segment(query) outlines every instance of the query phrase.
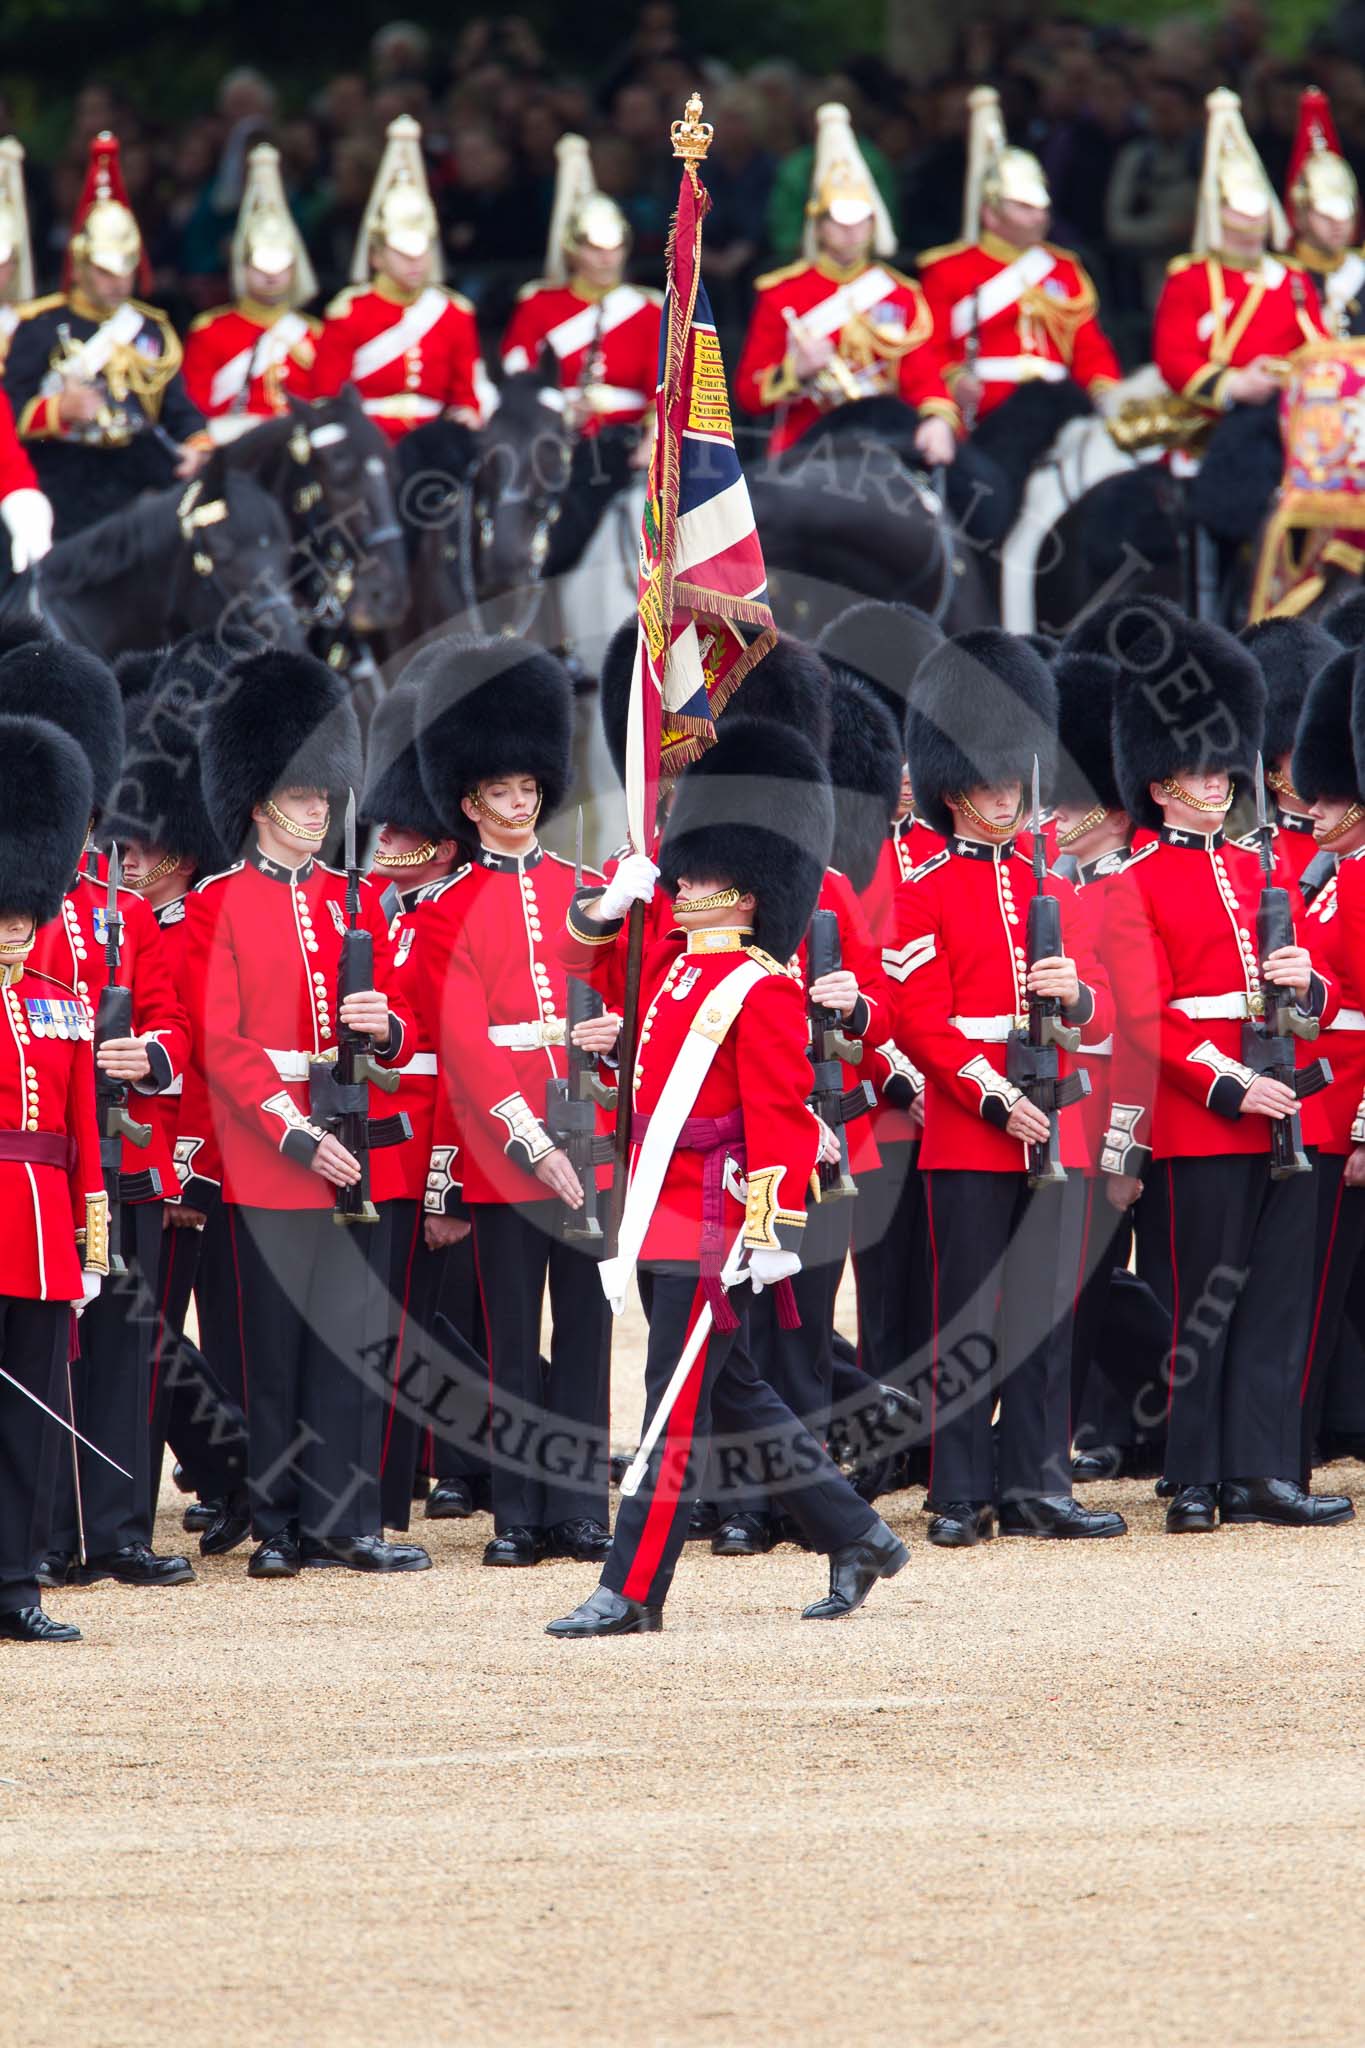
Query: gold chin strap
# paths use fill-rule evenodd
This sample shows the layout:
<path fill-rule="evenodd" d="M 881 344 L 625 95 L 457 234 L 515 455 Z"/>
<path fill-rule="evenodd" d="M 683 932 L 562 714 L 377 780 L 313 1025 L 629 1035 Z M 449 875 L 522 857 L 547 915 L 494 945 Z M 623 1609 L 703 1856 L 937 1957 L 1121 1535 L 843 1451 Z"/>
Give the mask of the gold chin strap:
<path fill-rule="evenodd" d="M 1276 768 L 1268 768 L 1265 773 L 1265 779 L 1270 788 L 1274 790 L 1277 796 L 1287 801 L 1289 805 L 1302 813 L 1307 813 L 1308 803 L 1295 788 L 1289 778 L 1283 771 Z"/>
<path fill-rule="evenodd" d="M 436 856 L 436 843 L 426 839 L 416 848 L 405 854 L 375 852 L 372 866 L 387 871 L 397 871 L 413 869 L 424 865 Z"/>
<path fill-rule="evenodd" d="M 1099 826 L 1108 815 L 1108 808 L 1102 804 L 1097 804 L 1073 827 L 1066 832 L 1058 834 L 1057 845 L 1059 850 L 1067 849 Z"/>
<path fill-rule="evenodd" d="M 521 821 L 508 818 L 494 809 L 475 789 L 469 792 L 470 800 L 496 824 L 505 830 L 512 831 L 528 830 L 534 827 L 539 817 L 544 801 L 543 792 L 538 789 L 537 801 L 529 820 Z"/>
<path fill-rule="evenodd" d="M 961 810 L 973 825 L 989 838 L 1003 842 L 1013 836 L 1023 821 L 1024 811 L 1022 799 L 1013 819 L 1007 825 L 1001 826 L 989 821 L 982 816 L 963 792 L 948 794 L 947 800 L 950 806 Z"/>
<path fill-rule="evenodd" d="M 710 913 L 731 909 L 739 903 L 741 891 L 734 887 L 727 887 L 706 897 L 689 899 L 675 903 L 675 911 L 689 913 Z"/>
<path fill-rule="evenodd" d="M 0 943 L 0 989 L 14 986 L 22 979 L 26 963 L 36 943 L 36 926 L 25 940 L 18 942 Z"/>
<path fill-rule="evenodd" d="M 1318 843 L 1324 847 L 1331 845 L 1342 837 L 1365 817 L 1365 805 L 1359 800 L 1353 800 L 1335 826 L 1320 836 Z"/>
<path fill-rule="evenodd" d="M 306 828 L 287 817 L 270 799 L 266 799 L 262 807 L 271 822 L 288 836 L 311 845 L 319 844 L 326 838 L 330 825 L 330 810 L 320 829 Z"/>
<path fill-rule="evenodd" d="M 124 871 L 123 879 L 124 885 L 139 893 L 146 891 L 174 872 L 179 865 L 181 855 L 174 853 L 168 853 L 144 876 L 134 880 Z"/>
<path fill-rule="evenodd" d="M 1207 799 L 1199 798 L 1189 791 L 1173 777 L 1166 777 L 1160 786 L 1164 794 L 1183 803 L 1192 809 L 1203 814 L 1224 816 L 1233 805 L 1235 791 L 1231 785 L 1225 799 Z"/>

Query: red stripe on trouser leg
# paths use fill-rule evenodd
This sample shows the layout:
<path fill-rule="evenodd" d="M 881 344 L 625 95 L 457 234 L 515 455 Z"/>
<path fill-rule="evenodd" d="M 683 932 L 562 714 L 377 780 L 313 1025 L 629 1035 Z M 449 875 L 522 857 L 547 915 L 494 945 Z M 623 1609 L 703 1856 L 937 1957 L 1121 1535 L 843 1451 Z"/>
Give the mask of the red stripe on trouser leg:
<path fill-rule="evenodd" d="M 931 1263 L 931 1308 L 933 1332 L 931 1362 L 930 1446 L 927 1497 L 933 1499 L 934 1468 L 936 1443 L 936 1412 L 939 1360 L 940 1307 L 939 1267 L 934 1216 L 932 1173 L 924 1176 Z"/>
<path fill-rule="evenodd" d="M 397 1393 L 401 1377 L 403 1354 L 408 1320 L 413 1268 L 419 1236 L 424 1230 L 424 1212 L 419 1204 L 405 1269 L 403 1302 L 401 1308 L 393 1361 L 393 1376 L 379 1469 L 382 1475 L 386 1467 L 396 1412 Z"/>
<path fill-rule="evenodd" d="M 173 1226 L 166 1223 L 165 1228 L 171 1236 L 166 1263 L 166 1277 L 159 1308 L 155 1340 L 151 1359 L 148 1416 L 149 1426 L 154 1420 L 162 1357 L 167 1330 L 166 1309 L 173 1283 L 175 1264 L 179 1246 L 179 1231 Z"/>
<path fill-rule="evenodd" d="M 1168 1160 L 1167 1169 L 1169 1217 L 1169 1250 L 1171 1269 L 1172 1299 L 1172 1332 L 1168 1363 L 1167 1416 L 1169 1421 L 1173 1402 L 1175 1363 L 1179 1339 L 1180 1315 L 1180 1297 L 1179 1274 L 1177 1260 L 1173 1168 Z"/>
<path fill-rule="evenodd" d="M 1337 1185 L 1327 1247 L 1316 1300 L 1300 1389 L 1300 1406 L 1306 1399 L 1317 1343 L 1327 1284 L 1331 1271 L 1345 1182 L 1344 1173 Z"/>
<path fill-rule="evenodd" d="M 682 1494 L 693 1441 L 696 1415 L 711 1342 L 708 1335 L 666 1423 L 657 1477 L 641 1537 L 622 1588 L 623 1597 L 641 1602 L 646 1598 L 661 1559 Z M 706 1303 L 702 1286 L 698 1283 L 684 1336 L 684 1348 Z"/>

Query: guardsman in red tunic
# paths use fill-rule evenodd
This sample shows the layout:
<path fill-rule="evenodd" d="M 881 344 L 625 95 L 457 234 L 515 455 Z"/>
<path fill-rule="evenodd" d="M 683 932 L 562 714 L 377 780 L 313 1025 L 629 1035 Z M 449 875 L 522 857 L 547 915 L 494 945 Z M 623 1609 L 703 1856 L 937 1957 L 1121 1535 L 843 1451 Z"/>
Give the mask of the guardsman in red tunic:
<path fill-rule="evenodd" d="M 312 392 L 318 399 L 336 396 L 347 382 L 354 383 L 367 413 L 394 443 L 417 427 L 448 415 L 476 427 L 492 412 L 497 399 L 482 362 L 474 312 L 470 302 L 443 286 L 438 222 L 426 183 L 418 123 L 406 114 L 389 124 L 387 143 L 356 245 L 351 274 L 354 282 L 328 306 L 314 364 Z"/>
<path fill-rule="evenodd" d="M 1107 984 L 1076 933 L 1071 886 L 1050 875 L 1045 893 L 1060 900 L 1064 951 L 1029 963 L 1025 946 L 1032 865 L 1015 843 L 1035 757 L 1049 782 L 1056 749 L 1057 695 L 1048 667 L 1022 640 L 987 628 L 948 641 L 923 662 L 915 679 L 907 728 L 908 763 L 917 803 L 946 846 L 914 873 L 898 896 L 897 948 L 903 977 L 898 1041 L 926 1074 L 925 1124 L 919 1162 L 927 1183 L 935 1326 L 931 1384 L 930 1540 L 952 1548 L 1002 1534 L 1086 1539 L 1123 1533 L 1121 1516 L 1089 1512 L 1072 1498 L 1070 1456 L 1071 1333 L 1084 1203 L 1084 1127 L 1076 1104 L 1057 1110 L 1059 1157 L 1069 1176 L 1062 1185 L 1030 1185 L 1030 1146 L 1048 1142 L 1049 1114 L 1008 1076 L 1009 1042 L 1033 995 L 1053 999 L 1083 1048 L 1103 1044 L 1111 1025 Z M 997 1386 L 1001 1405 L 998 1447 L 990 1423 Z"/>
<path fill-rule="evenodd" d="M 576 434 L 595 437 L 605 426 L 626 427 L 652 420 L 657 375 L 662 295 L 622 281 L 630 243 L 629 225 L 614 201 L 596 189 L 587 142 L 581 136 L 565 134 L 556 144 L 557 175 L 544 277 L 522 288 L 501 345 L 503 372 L 513 376 L 536 367 L 545 348 L 553 353 L 567 423 Z M 648 435 L 641 462 L 648 460 Z"/>
<path fill-rule="evenodd" d="M 1292 777 L 1292 758 L 1299 721 L 1313 676 L 1340 650 L 1337 642 L 1322 627 L 1304 618 L 1270 618 L 1243 630 L 1240 637 L 1258 661 L 1267 690 L 1264 748 L 1265 782 L 1275 801 L 1275 822 L 1271 827 L 1278 879 L 1297 896 L 1307 888 L 1304 900 L 1309 901 L 1319 878 L 1332 870 L 1331 853 L 1323 859 L 1308 798 L 1296 789 Z M 1258 842 L 1254 833 L 1241 843 L 1256 851 Z"/>
<path fill-rule="evenodd" d="M 363 1164 L 336 1133 L 327 1084 L 343 1031 L 371 1044 L 371 1066 L 401 1068 L 416 1025 L 392 981 L 392 949 L 374 885 L 358 882 L 358 925 L 373 945 L 375 987 L 341 995 L 337 980 L 353 899 L 349 877 L 321 862 L 333 818 L 361 782 L 360 734 L 343 684 L 308 655 L 267 652 L 234 663 L 203 720 L 202 771 L 209 818 L 226 851 L 243 850 L 233 867 L 200 883 L 188 907 L 187 968 L 196 1067 L 210 1094 L 240 1300 L 240 1332 L 247 1400 L 253 1579 L 293 1577 L 305 1566 L 339 1566 L 370 1573 L 425 1569 L 431 1561 L 420 1547 L 382 1541 L 378 1479 L 387 1357 L 389 1201 L 402 1190 L 398 1158 L 407 1126 L 389 1118 L 389 1098 L 368 1081 L 371 1217 L 335 1227 L 363 1185 Z"/>
<path fill-rule="evenodd" d="M 1360 200 L 1356 175 L 1343 157 L 1327 98 L 1314 86 L 1301 93 L 1298 127 L 1286 175 L 1286 209 L 1293 229 L 1292 258 L 1316 281 L 1324 322 L 1329 332 L 1340 339 L 1365 333 L 1365 255 L 1360 248 Z"/>
<path fill-rule="evenodd" d="M 107 1186 L 118 1218 L 111 1227 L 113 1253 L 122 1264 L 83 1324 L 81 1357 L 73 1372 L 79 1427 L 133 1476 L 129 1480 L 82 1450 L 81 1484 L 87 1564 L 76 1563 L 79 1532 L 69 1461 L 60 1466 L 48 1577 L 58 1584 L 69 1575 L 87 1584 L 110 1578 L 136 1585 L 178 1585 L 194 1576 L 184 1556 L 158 1557 L 150 1548 L 155 1514 L 146 1423 L 164 1198 L 176 1186 L 171 1146 L 142 1109 L 183 1076 L 188 1054 L 187 1017 L 171 977 L 154 917 L 131 891 L 118 892 L 118 984 L 131 991 L 132 1033 L 96 1047 L 97 1074 L 123 1087 L 128 1118 L 150 1132 L 143 1148 L 124 1137 L 114 1167 L 106 1156 Z M 57 723 L 80 745 L 91 768 L 96 826 L 109 802 L 122 760 L 125 718 L 115 678 L 96 656 L 42 637 L 12 651 L 0 664 L 0 700 L 9 709 Z M 69 887 L 56 916 L 39 931 L 32 964 L 68 984 L 95 1010 L 111 978 L 108 886 L 93 856 Z"/>
<path fill-rule="evenodd" d="M 817 110 L 817 133 L 802 261 L 757 279 L 749 330 L 735 375 L 735 398 L 744 412 L 775 415 L 769 447 L 774 455 L 800 439 L 823 412 L 869 396 L 894 394 L 921 413 L 914 443 L 929 467 L 952 462 L 961 419 L 942 377 L 942 354 L 934 339 L 932 317 L 919 286 L 883 260 L 895 253 L 895 238 L 887 212 L 855 141 L 846 108 L 831 102 Z"/>
<path fill-rule="evenodd" d="M 1236 404 L 1259 404 L 1275 398 L 1285 378 L 1287 361 L 1305 344 L 1326 333 L 1314 282 L 1293 259 L 1272 256 L 1267 242 L 1284 249 L 1289 237 L 1285 218 L 1243 124 L 1236 95 L 1220 88 L 1209 96 L 1206 141 L 1193 252 L 1172 262 L 1154 315 L 1153 360 L 1170 389 L 1215 416 Z"/>
<path fill-rule="evenodd" d="M 262 142 L 249 152 L 246 183 L 233 238 L 231 260 L 234 303 L 203 314 L 192 323 L 185 344 L 184 378 L 190 397 L 204 415 L 214 442 L 220 444 L 289 409 L 289 398 L 310 398 L 316 339 L 322 323 L 299 310 L 316 295 L 317 284 L 310 259 L 288 207 L 280 179 L 278 150 Z"/>
<path fill-rule="evenodd" d="M 674 896 L 675 929 L 649 947 L 641 982 L 641 1029 L 632 1085 L 632 1164 L 616 1256 L 601 1269 L 604 1286 L 618 1307 L 637 1267 L 649 1324 L 641 1484 L 623 1497 L 600 1584 L 583 1606 L 548 1626 L 551 1635 L 574 1638 L 655 1631 L 686 1535 L 713 1430 L 726 1492 L 765 1482 L 830 1564 L 830 1594 L 805 1610 L 806 1618 L 835 1619 L 859 1607 L 875 1584 L 907 1563 L 906 1548 L 851 1486 L 748 1358 L 740 1324 L 745 1284 L 782 1291 L 800 1270 L 809 1190 L 829 1137 L 811 1113 L 807 1021 L 799 988 L 784 968 L 808 927 L 832 841 L 832 804 L 818 757 L 800 733 L 728 713 L 715 745 L 680 778 L 660 850 L 664 887 Z M 622 919 L 634 900 L 649 901 L 658 871 L 644 855 L 632 855 L 604 891 L 584 891 L 560 939 L 569 971 L 591 977 L 609 1002 L 622 993 Z M 722 1274 L 744 1247 L 748 1258 L 732 1305 Z M 699 1347 L 686 1378 L 672 1388 L 694 1333 Z"/>
<path fill-rule="evenodd" d="M 949 385 L 965 419 L 974 423 L 1003 403 L 1022 382 L 1073 380 L 1097 399 L 1122 375 L 1115 353 L 1099 322 L 1095 285 L 1073 253 L 1046 242 L 1052 200 L 1039 162 L 1027 151 L 1007 146 L 995 88 L 977 87 L 970 95 L 971 126 L 962 241 L 922 252 L 917 267 Z"/>
<path fill-rule="evenodd" d="M 1266 689 L 1255 659 L 1221 628 L 1189 621 L 1173 605 L 1148 599 L 1152 628 L 1121 650 L 1113 727 L 1117 781 L 1129 816 L 1160 835 L 1136 853 L 1105 894 L 1103 944 L 1117 1012 L 1109 1123 L 1101 1158 L 1116 1208 L 1142 1194 L 1147 1223 L 1170 1242 L 1173 1329 L 1165 1386 L 1156 1390 L 1166 1414 L 1169 1532 L 1211 1531 L 1216 1519 L 1314 1526 L 1350 1518 L 1349 1500 L 1307 1494 L 1300 1476 L 1300 1378 L 1310 1334 L 1315 1190 L 1308 1172 L 1271 1178 L 1271 1125 L 1297 1110 L 1295 1092 L 1246 1062 L 1243 1027 L 1266 1013 L 1269 991 L 1285 992 L 1304 1022 L 1330 1015 L 1336 995 L 1297 940 L 1259 959 L 1256 936 L 1262 877 L 1256 854 L 1225 842 L 1221 826 L 1238 781 L 1246 784 L 1262 740 Z M 1296 1036 L 1303 1065 L 1317 1049 Z M 1304 1138 L 1311 1142 L 1310 1103 L 1304 1103 Z"/>
<path fill-rule="evenodd" d="M 0 1237 L 0 1366 L 15 1384 L 0 1381 L 0 1638 L 25 1642 L 77 1640 L 80 1630 L 43 1614 L 39 1586 L 56 1460 L 70 1465 L 70 1440 L 22 1389 L 59 1416 L 68 1416 L 72 1314 L 93 1300 L 108 1269 L 108 1200 L 103 1185 L 94 1097 L 90 1007 L 72 986 L 30 965 L 36 931 L 55 916 L 83 841 L 92 806 L 91 769 L 73 740 L 47 723 L 0 716 L 0 769 L 8 795 L 0 835 L 0 1148 L 0 1195 L 6 1226 Z"/>
<path fill-rule="evenodd" d="M 566 1076 L 567 987 L 564 970 L 553 949 L 575 889 L 573 867 L 541 847 L 535 828 L 562 804 L 571 777 L 572 687 L 561 663 L 523 641 L 503 638 L 433 643 L 406 671 L 420 690 L 416 723 L 423 782 L 445 831 L 460 837 L 467 863 L 431 890 L 426 950 L 434 976 L 431 1006 L 441 1081 L 435 1120 L 434 1158 L 458 1142 L 487 1336 L 491 1403 L 487 1432 L 496 1531 L 483 1556 L 489 1566 L 527 1567 L 550 1555 L 599 1560 L 607 1551 L 609 1328 L 594 1252 L 572 1234 L 585 1194 L 574 1165 L 546 1128 L 549 1083 Z M 615 1043 L 619 1017 L 582 1020 L 576 1027 L 578 1045 L 605 1055 Z M 542 1302 L 548 1286 L 553 1328 L 546 1373 L 540 1347 Z"/>

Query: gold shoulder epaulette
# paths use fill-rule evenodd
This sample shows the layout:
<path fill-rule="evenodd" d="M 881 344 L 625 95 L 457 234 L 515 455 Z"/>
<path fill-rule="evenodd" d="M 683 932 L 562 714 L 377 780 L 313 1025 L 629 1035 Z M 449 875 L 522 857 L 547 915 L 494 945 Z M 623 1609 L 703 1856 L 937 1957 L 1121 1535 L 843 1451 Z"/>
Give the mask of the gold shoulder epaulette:
<path fill-rule="evenodd" d="M 366 284 L 353 284 L 344 288 L 328 304 L 325 309 L 325 318 L 342 318 L 350 309 L 355 299 L 372 288 Z"/>
<path fill-rule="evenodd" d="M 878 260 L 876 266 L 882 270 L 899 285 L 913 289 L 917 289 L 917 281 L 899 270 L 889 263 Z"/>
<path fill-rule="evenodd" d="M 516 302 L 521 303 L 546 290 L 555 289 L 545 278 L 538 278 L 532 280 L 520 288 L 516 295 Z"/>
<path fill-rule="evenodd" d="M 298 317 L 302 319 L 310 335 L 317 337 L 322 331 L 323 322 L 317 315 L 305 312 L 300 312 Z"/>
<path fill-rule="evenodd" d="M 948 244 L 935 246 L 919 252 L 916 258 L 917 267 L 921 269 L 926 265 L 958 254 L 972 246 L 962 239 Z"/>
<path fill-rule="evenodd" d="M 39 314 L 67 304 L 66 294 L 58 292 L 22 303 L 16 309 L 20 320 L 25 321 Z"/>
<path fill-rule="evenodd" d="M 1195 265 L 1204 263 L 1207 259 L 1204 255 L 1195 253 L 1186 253 L 1170 260 L 1167 265 L 1166 276 L 1174 276 Z"/>
<path fill-rule="evenodd" d="M 210 309 L 198 315 L 191 321 L 187 332 L 192 334 L 203 330 L 213 324 L 223 315 L 235 310 L 230 304 L 223 304 Z"/>
<path fill-rule="evenodd" d="M 129 302 L 146 318 L 153 320 L 166 329 L 171 329 L 172 325 L 168 315 L 161 309 L 143 301 L 134 299 Z"/>
<path fill-rule="evenodd" d="M 449 287 L 441 287 L 446 297 L 463 312 L 474 315 L 475 309 L 473 303 L 468 298 Z"/>
<path fill-rule="evenodd" d="M 804 273 L 810 266 L 803 258 L 755 278 L 754 291 L 762 291 L 791 279 Z"/>
<path fill-rule="evenodd" d="M 765 969 L 769 975 L 785 975 L 786 967 L 773 956 L 755 944 L 748 944 L 743 949 L 747 956 L 753 959 Z"/>

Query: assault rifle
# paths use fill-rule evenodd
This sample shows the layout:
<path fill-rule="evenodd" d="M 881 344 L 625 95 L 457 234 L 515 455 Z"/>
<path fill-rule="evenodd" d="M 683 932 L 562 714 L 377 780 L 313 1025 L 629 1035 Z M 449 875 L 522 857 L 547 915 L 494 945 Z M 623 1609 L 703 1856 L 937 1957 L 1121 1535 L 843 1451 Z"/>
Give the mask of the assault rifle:
<path fill-rule="evenodd" d="M 1090 1094 L 1090 1077 L 1083 1071 L 1059 1078 L 1059 1049 L 1073 1054 L 1080 1046 L 1081 1029 L 1064 1024 L 1060 998 L 1029 994 L 1026 1026 L 1012 1030 L 1006 1046 L 1006 1078 L 1049 1118 L 1048 1139 L 1028 1145 L 1028 1183 L 1033 1188 L 1062 1184 L 1068 1176 L 1059 1159 L 1058 1111 Z M 1063 948 L 1060 903 L 1046 892 L 1046 851 L 1042 833 L 1039 762 L 1035 755 L 1032 776 L 1032 857 L 1035 892 L 1029 906 L 1026 931 L 1026 962 L 1030 968 L 1042 960 L 1061 955 Z"/>
<path fill-rule="evenodd" d="M 597 1135 L 596 1107 L 615 1111 L 619 1092 L 603 1084 L 597 1074 L 598 1055 L 575 1046 L 573 1039 L 575 1025 L 603 1014 L 604 1004 L 599 994 L 580 978 L 569 976 L 567 983 L 566 1018 L 566 1075 L 547 1081 L 545 1126 L 554 1144 L 565 1152 L 583 1188 L 584 1202 L 580 1212 L 563 1207 L 562 1232 L 566 1240 L 579 1240 L 600 1248 L 605 1240 L 599 1213 L 596 1167 L 613 1161 L 615 1147 L 611 1135 Z M 582 849 L 583 823 L 581 807 L 577 824 L 575 875 L 577 887 L 582 887 L 583 869 Z"/>
<path fill-rule="evenodd" d="M 875 1107 L 875 1092 L 870 1082 L 862 1081 L 848 1091 L 843 1090 L 841 1062 L 856 1064 L 862 1059 L 862 1041 L 847 1037 L 839 1012 L 808 999 L 809 1054 L 815 1079 L 809 1105 L 837 1137 L 840 1155 L 837 1162 L 821 1162 L 818 1168 L 821 1201 L 830 1201 L 857 1195 L 858 1189 L 850 1174 L 846 1126 Z M 807 984 L 812 987 L 822 976 L 838 970 L 842 963 L 838 916 L 833 910 L 817 909 L 812 914 L 807 940 Z"/>
<path fill-rule="evenodd" d="M 102 1174 L 108 1202 L 109 1260 L 111 1274 L 126 1270 L 120 1251 L 121 1237 L 120 1181 L 123 1139 L 145 1151 L 153 1135 L 151 1126 L 138 1123 L 128 1115 L 129 1084 L 105 1073 L 95 1060 L 95 1085 Z M 108 1042 L 133 1037 L 132 990 L 116 982 L 121 963 L 123 920 L 117 903 L 122 873 L 117 845 L 110 847 L 107 876 L 104 949 L 107 968 L 106 986 L 101 990 L 95 1014 L 94 1047 L 96 1054 Z M 98 879 L 93 849 L 87 863 L 87 876 Z"/>
<path fill-rule="evenodd" d="M 1292 908 L 1287 891 L 1275 885 L 1262 759 L 1258 753 L 1256 765 L 1256 806 L 1258 851 L 1264 880 L 1257 911 L 1257 951 L 1262 989 L 1259 1012 L 1242 1024 L 1242 1064 L 1288 1087 L 1301 1100 L 1324 1089 L 1332 1079 L 1330 1064 L 1321 1057 L 1305 1067 L 1296 1069 L 1294 1039 L 1316 1040 L 1320 1029 L 1319 1019 L 1298 1010 L 1290 993 L 1265 981 L 1264 966 L 1270 952 L 1295 943 Z M 1302 1145 L 1300 1118 L 1296 1112 L 1271 1122 L 1271 1178 L 1277 1180 L 1313 1170 Z"/>

